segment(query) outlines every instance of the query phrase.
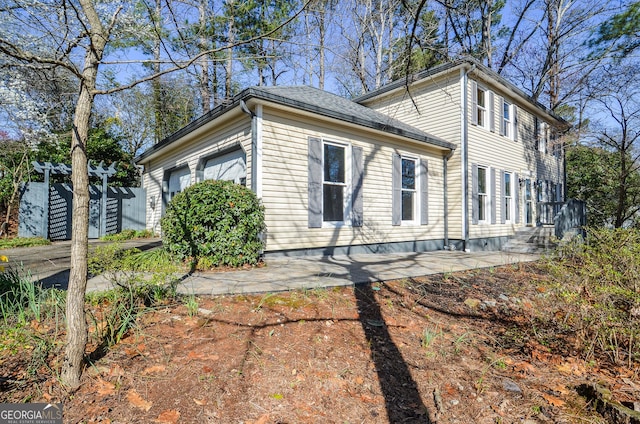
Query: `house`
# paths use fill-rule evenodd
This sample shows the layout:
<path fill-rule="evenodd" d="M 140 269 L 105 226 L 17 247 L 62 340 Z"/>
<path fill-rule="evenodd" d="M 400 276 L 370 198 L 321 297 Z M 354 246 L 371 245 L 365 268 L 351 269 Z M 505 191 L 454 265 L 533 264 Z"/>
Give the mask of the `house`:
<path fill-rule="evenodd" d="M 216 108 L 141 154 L 136 161 L 144 166 L 143 183 L 148 196 L 147 228 L 159 232 L 159 221 L 170 198 L 192 183 L 207 179 L 225 179 L 249 186 L 264 204 L 267 229 L 266 255 L 322 254 L 463 249 L 468 250 L 499 249 L 518 228 L 546 223 L 565 196 L 563 147 L 554 140 L 569 125 L 502 78 L 473 60 L 459 60 L 423 72 L 405 80 L 395 82 L 352 101 L 311 87 L 252 87 L 235 96 L 229 104 Z"/>

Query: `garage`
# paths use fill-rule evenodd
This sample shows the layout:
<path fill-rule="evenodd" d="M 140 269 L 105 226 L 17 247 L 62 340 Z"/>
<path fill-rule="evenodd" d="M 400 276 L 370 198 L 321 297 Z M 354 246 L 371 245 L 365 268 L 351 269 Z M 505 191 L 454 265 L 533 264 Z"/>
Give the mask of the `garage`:
<path fill-rule="evenodd" d="M 232 181 L 238 184 L 246 185 L 246 154 L 242 149 L 238 149 L 206 160 L 203 169 L 202 180 L 219 180 Z"/>
<path fill-rule="evenodd" d="M 191 175 L 189 167 L 184 167 L 170 172 L 168 188 L 169 196 L 167 200 L 171 200 L 177 193 L 181 192 L 188 187 L 191 183 Z"/>

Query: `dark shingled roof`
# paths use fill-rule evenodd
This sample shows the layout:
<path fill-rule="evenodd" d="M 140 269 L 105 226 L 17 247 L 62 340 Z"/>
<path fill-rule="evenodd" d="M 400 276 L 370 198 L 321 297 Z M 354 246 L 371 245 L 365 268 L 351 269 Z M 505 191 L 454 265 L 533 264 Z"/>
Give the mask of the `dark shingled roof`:
<path fill-rule="evenodd" d="M 244 90 L 233 98 L 229 104 L 218 106 L 147 150 L 135 159 L 138 162 L 223 114 L 239 105 L 241 101 L 246 101 L 252 98 L 263 100 L 290 107 L 361 126 L 390 133 L 446 149 L 455 149 L 455 145 L 386 115 L 342 97 L 322 90 L 306 86 L 275 86 L 273 87 L 252 87 Z"/>

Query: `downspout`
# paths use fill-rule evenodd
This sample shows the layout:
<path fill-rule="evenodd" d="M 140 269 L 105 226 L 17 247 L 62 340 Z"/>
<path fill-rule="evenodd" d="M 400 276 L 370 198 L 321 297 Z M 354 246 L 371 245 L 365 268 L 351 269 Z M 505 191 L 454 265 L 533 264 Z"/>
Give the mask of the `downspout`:
<path fill-rule="evenodd" d="M 462 98 L 461 101 L 462 106 L 461 115 L 461 152 L 463 191 L 463 206 L 462 229 L 464 240 L 463 251 L 469 251 L 469 207 L 468 195 L 469 191 L 468 176 L 468 74 L 477 68 L 474 63 L 470 69 L 466 71 L 462 67 L 460 71 L 462 88 L 461 93 Z"/>
<path fill-rule="evenodd" d="M 447 154 L 443 156 L 443 193 L 444 215 L 444 250 L 450 250 L 452 246 L 449 246 L 448 225 L 448 178 L 447 174 L 448 164 L 448 160 L 454 155 L 454 150 L 450 150 Z"/>
<path fill-rule="evenodd" d="M 263 189 L 262 178 L 262 125 L 263 109 L 262 105 L 256 105 L 255 113 L 251 111 L 242 99 L 240 105 L 242 111 L 251 117 L 251 190 L 255 193 L 257 198 L 261 201 Z M 262 231 L 258 236 L 262 243 L 262 248 L 260 252 L 261 258 L 264 254 L 264 250 L 266 246 L 267 238 L 266 232 Z"/>
<path fill-rule="evenodd" d="M 258 198 L 262 198 L 262 115 L 262 105 L 257 105 L 255 113 L 251 111 L 243 100 L 240 101 L 240 109 L 251 117 L 251 190 L 255 193 Z"/>

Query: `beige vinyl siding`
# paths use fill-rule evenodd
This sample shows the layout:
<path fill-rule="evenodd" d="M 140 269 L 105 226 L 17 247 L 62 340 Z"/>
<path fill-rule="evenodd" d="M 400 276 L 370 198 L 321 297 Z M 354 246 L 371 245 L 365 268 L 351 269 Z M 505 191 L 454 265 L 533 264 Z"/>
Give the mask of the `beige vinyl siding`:
<path fill-rule="evenodd" d="M 496 204 L 496 224 L 486 224 L 470 225 L 470 238 L 494 237 L 511 235 L 516 227 L 524 226 L 524 189 L 519 186 L 518 182 L 514 180 L 514 189 L 519 191 L 519 211 L 520 221 L 517 225 L 514 220 L 506 224 L 501 224 L 502 204 L 501 200 L 500 171 L 507 171 L 513 174 L 517 173 L 520 178 L 530 178 L 532 183 L 539 179 L 552 181 L 556 183 L 562 181 L 563 177 L 562 166 L 562 159 L 557 159 L 551 154 L 542 154 L 536 149 L 537 141 L 534 136 L 534 130 L 535 118 L 531 111 L 525 108 L 524 105 L 505 95 L 496 88 L 482 84 L 484 88 L 493 91 L 495 128 L 494 132 L 489 131 L 488 126 L 484 127 L 469 124 L 469 140 L 468 144 L 470 187 L 469 193 L 471 197 L 471 164 L 494 168 L 496 173 L 495 187 L 491 187 L 495 194 Z M 517 107 L 517 140 L 500 135 L 500 96 Z M 535 190 L 532 194 L 534 201 L 534 212 L 533 223 L 536 223 L 535 210 L 535 203 L 536 197 Z M 471 90 L 469 90 L 469 103 L 471 112 Z M 473 202 L 470 196 L 469 205 Z"/>
<path fill-rule="evenodd" d="M 410 96 L 404 88 L 378 98 L 375 98 L 365 102 L 363 104 L 373 109 L 386 114 L 435 136 L 442 138 L 452 143 L 459 145 L 460 141 L 460 121 L 462 106 L 460 100 L 460 87 L 459 74 L 455 73 L 418 82 L 410 87 Z"/>
<path fill-rule="evenodd" d="M 364 244 L 398 242 L 418 240 L 439 239 L 443 238 L 442 207 L 442 159 L 439 153 L 424 147 L 397 142 L 392 139 L 339 125 L 314 120 L 307 117 L 298 117 L 265 108 L 263 132 L 263 198 L 267 228 L 267 251 L 315 248 Z M 364 222 L 362 227 L 345 226 L 324 228 L 308 228 L 308 137 L 317 137 L 325 140 L 363 148 L 364 163 L 363 200 L 363 212 Z M 392 198 L 392 155 L 394 151 L 428 160 L 429 172 L 429 225 L 391 226 Z"/>
<path fill-rule="evenodd" d="M 216 128 L 216 136 L 204 135 L 184 143 L 180 143 L 177 147 L 167 146 L 160 156 L 154 158 L 149 162 L 145 163 L 145 173 L 143 179 L 143 184 L 147 192 L 147 199 L 155 198 L 156 207 L 153 211 L 149 206 L 149 199 L 147 203 L 147 229 L 159 234 L 161 229 L 159 222 L 163 212 L 162 197 L 162 184 L 165 171 L 188 166 L 191 173 L 191 185 L 196 182 L 196 169 L 199 159 L 233 147 L 237 145 L 242 147 L 246 155 L 247 178 L 246 182 L 247 186 L 251 187 L 251 125 L 248 118 L 233 121 Z"/>
<path fill-rule="evenodd" d="M 447 176 L 448 180 L 448 207 L 449 239 L 462 239 L 462 213 L 463 209 L 462 198 L 461 154 L 460 148 L 462 107 L 460 93 L 460 78 L 459 71 L 421 81 L 410 86 L 411 97 L 404 88 L 364 102 L 366 106 L 404 122 L 435 136 L 440 137 L 459 146 L 448 162 Z M 437 219 L 444 220 L 444 215 L 439 215 Z"/>

